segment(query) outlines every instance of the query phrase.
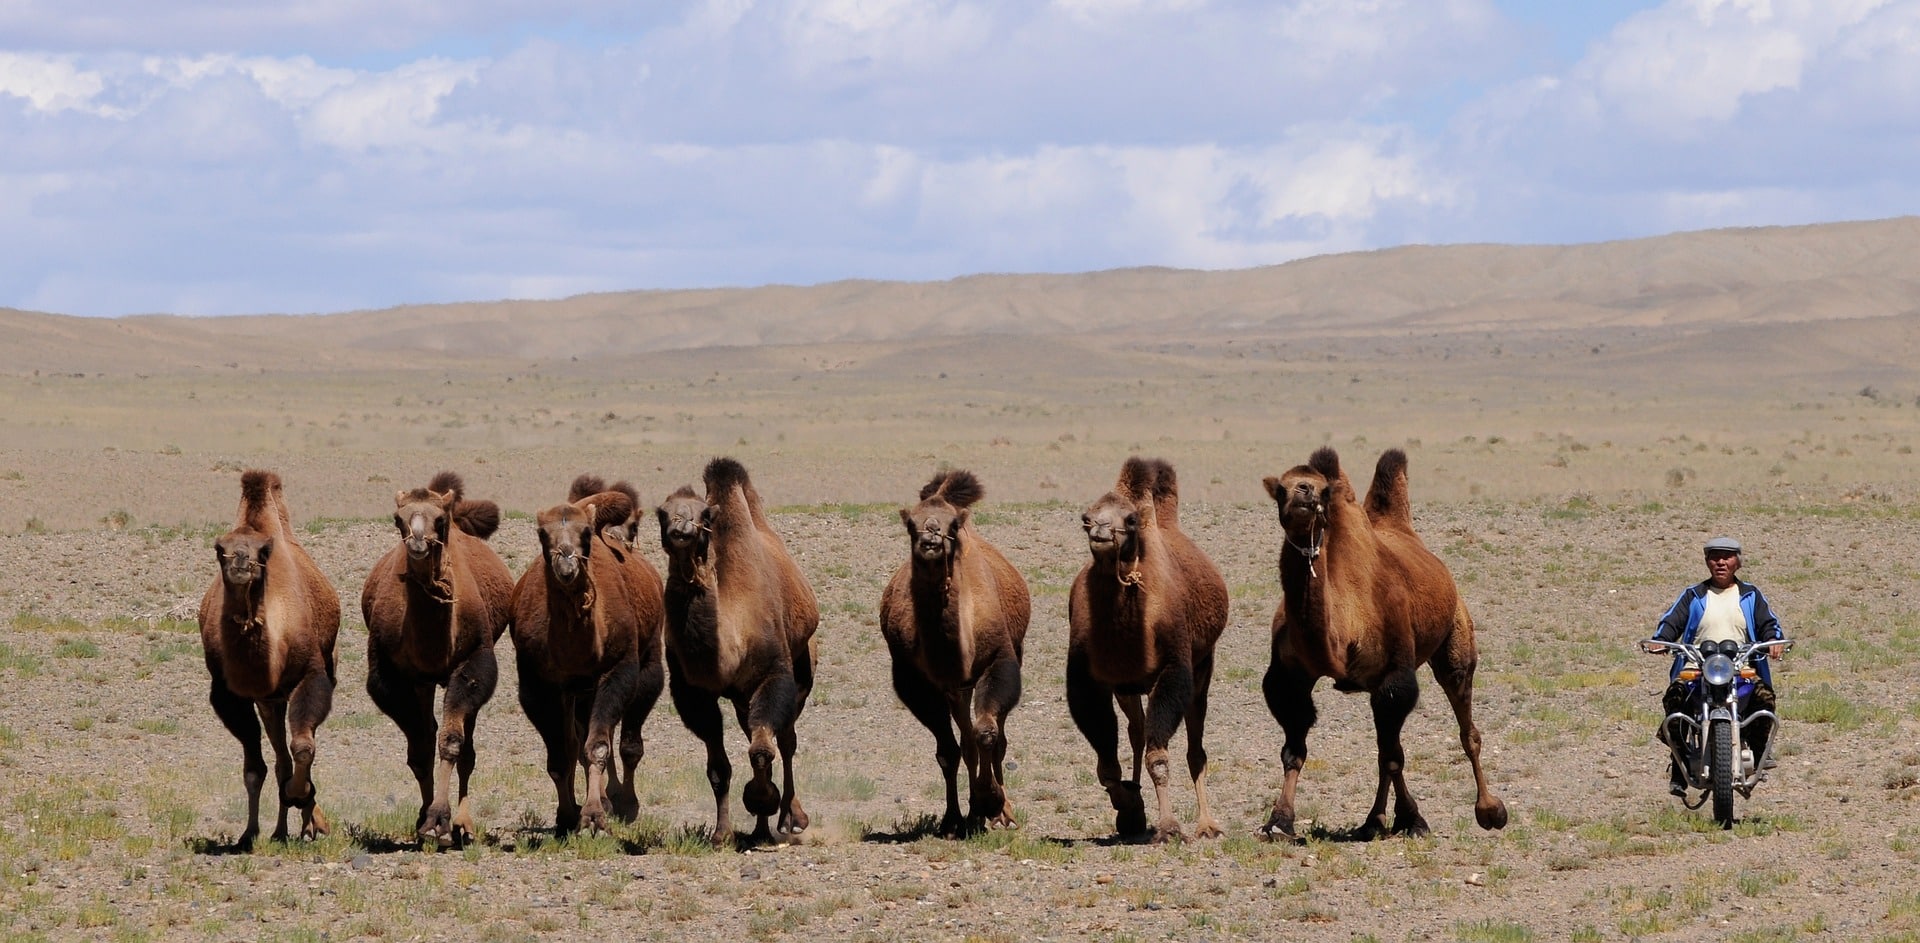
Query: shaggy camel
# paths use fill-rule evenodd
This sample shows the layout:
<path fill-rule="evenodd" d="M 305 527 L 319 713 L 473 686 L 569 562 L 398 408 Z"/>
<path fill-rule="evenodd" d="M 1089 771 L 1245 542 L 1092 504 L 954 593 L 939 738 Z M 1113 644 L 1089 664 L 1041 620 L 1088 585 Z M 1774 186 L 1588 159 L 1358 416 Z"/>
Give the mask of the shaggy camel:
<path fill-rule="evenodd" d="M 600 478 L 583 474 L 572 483 L 567 502 L 538 513 L 536 521 L 542 555 L 523 574 L 514 590 L 512 632 L 518 670 L 520 704 L 546 745 L 548 771 L 557 791 L 556 830 L 562 834 L 581 827 L 604 832 L 607 808 L 628 821 L 639 814 L 632 776 L 645 751 L 641 731 L 666 682 L 662 650 L 663 590 L 658 570 L 628 546 L 625 537 L 639 507 L 637 491 L 625 481 L 608 488 Z M 575 800 L 575 765 L 587 771 L 585 808 Z M 612 765 L 613 729 L 620 726 L 619 750 L 625 776 Z"/>
<path fill-rule="evenodd" d="M 773 840 L 767 819 L 777 813 L 779 833 L 789 836 L 803 831 L 810 822 L 794 792 L 795 725 L 812 687 L 817 648 L 818 607 L 814 594 L 773 530 L 744 468 L 731 458 L 716 458 L 704 469 L 705 499 L 683 486 L 657 509 L 663 547 L 670 558 L 666 589 L 666 655 L 669 666 L 669 692 L 684 724 L 707 744 L 707 774 L 716 800 L 715 844 L 730 844 L 734 840 L 727 796 L 731 775 L 717 697 L 728 698 L 747 737 L 753 777 L 741 794 L 747 811 L 757 817 L 754 842 Z M 776 741 L 783 762 L 784 790 L 776 791 L 771 779 Z"/>
<path fill-rule="evenodd" d="M 263 725 L 274 752 L 280 806 L 273 841 L 287 839 L 289 808 L 298 808 L 302 816 L 301 839 L 313 839 L 329 831 L 311 776 L 317 729 L 330 712 L 336 676 L 335 644 L 341 615 L 336 591 L 294 538 L 278 474 L 250 469 L 242 475 L 242 494 L 235 527 L 214 543 L 220 574 L 204 595 L 198 615 L 206 663 L 211 679 L 209 700 L 218 717 L 242 745 L 244 782 L 248 797 L 248 823 L 236 846 L 250 851 L 259 831 L 259 799 L 267 768 L 259 743 Z"/>
<path fill-rule="evenodd" d="M 421 842 L 444 846 L 465 843 L 476 834 L 468 794 L 475 757 L 473 735 L 478 711 L 493 695 L 498 677 L 494 645 L 509 622 L 513 580 L 505 564 L 486 541 L 498 528 L 500 512 L 494 501 L 465 500 L 460 476 L 443 470 L 424 488 L 397 492 L 393 519 L 401 539 L 369 571 L 360 601 L 369 636 L 367 691 L 376 705 L 396 723 L 407 739 L 407 762 L 418 783 L 422 801 L 415 827 Z M 436 685 L 446 688 L 442 718 L 436 723 L 433 701 Z M 458 777 L 458 807 L 450 796 L 455 771 Z"/>
<path fill-rule="evenodd" d="M 1276 504 L 1285 539 L 1278 561 L 1284 598 L 1274 617 L 1271 662 L 1262 684 L 1269 709 L 1284 730 L 1282 793 L 1264 829 L 1267 835 L 1295 839 L 1294 792 L 1307 755 L 1306 737 L 1317 716 L 1311 692 L 1319 677 L 1332 677 L 1336 691 L 1369 692 L 1376 729 L 1379 780 L 1373 808 L 1355 836 L 1367 840 L 1391 831 L 1425 835 L 1429 829 L 1405 783 L 1401 731 L 1419 696 L 1415 669 L 1426 662 L 1451 703 L 1476 784 L 1475 816 L 1482 829 L 1503 828 L 1508 818 L 1504 803 L 1491 793 L 1480 760 L 1481 736 L 1472 719 L 1472 683 L 1477 661 L 1473 623 L 1448 570 L 1414 532 L 1408 496 L 1405 452 L 1390 449 L 1380 457 L 1363 511 L 1333 449 L 1320 448 L 1303 464 L 1263 483 Z M 1389 827 L 1386 807 L 1390 787 L 1396 795 L 1394 819 Z"/>
<path fill-rule="evenodd" d="M 1004 788 L 1005 720 L 1020 698 L 1023 645 L 1030 614 L 1030 595 L 1022 576 L 972 525 L 969 509 L 984 493 L 975 475 L 963 470 L 938 474 L 921 490 L 919 505 L 899 512 L 909 535 L 910 559 L 899 567 L 882 593 L 879 621 L 891 655 L 893 688 L 904 704 L 936 737 L 936 756 L 946 782 L 946 810 L 939 827 L 940 834 L 952 837 L 983 826 L 1012 828 L 1016 825 Z M 970 784 L 969 819 L 960 814 L 956 770 L 964 757 Z"/>
<path fill-rule="evenodd" d="M 1099 757 L 1097 774 L 1116 811 L 1116 832 L 1133 836 L 1149 829 L 1139 786 L 1142 763 L 1154 782 L 1158 809 L 1151 836 L 1156 842 L 1183 835 L 1170 805 L 1168 743 L 1184 718 L 1187 726 L 1187 764 L 1197 794 L 1197 837 L 1218 837 L 1222 832 L 1211 812 L 1205 781 L 1207 758 L 1203 740 L 1215 645 L 1229 617 L 1228 588 L 1216 567 L 1178 527 L 1178 483 L 1167 462 L 1133 457 L 1126 462 L 1114 489 L 1090 506 L 1081 518 L 1093 557 L 1074 580 L 1069 603 L 1070 631 L 1066 683 L 1070 714 Z M 1116 745 L 1117 725 L 1110 699 L 1126 714 L 1134 761 L 1132 780 L 1122 780 Z"/>

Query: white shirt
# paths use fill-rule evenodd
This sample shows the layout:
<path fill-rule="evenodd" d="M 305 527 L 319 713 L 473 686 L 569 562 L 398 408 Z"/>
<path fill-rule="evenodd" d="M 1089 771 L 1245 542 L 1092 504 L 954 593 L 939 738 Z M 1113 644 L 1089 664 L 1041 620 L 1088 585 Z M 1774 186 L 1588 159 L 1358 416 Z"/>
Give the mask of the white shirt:
<path fill-rule="evenodd" d="M 1696 644 L 1711 641 L 1731 640 L 1743 642 L 1748 638 L 1746 620 L 1740 604 L 1740 585 L 1736 582 L 1722 591 L 1707 587 L 1703 613 L 1695 637 Z"/>

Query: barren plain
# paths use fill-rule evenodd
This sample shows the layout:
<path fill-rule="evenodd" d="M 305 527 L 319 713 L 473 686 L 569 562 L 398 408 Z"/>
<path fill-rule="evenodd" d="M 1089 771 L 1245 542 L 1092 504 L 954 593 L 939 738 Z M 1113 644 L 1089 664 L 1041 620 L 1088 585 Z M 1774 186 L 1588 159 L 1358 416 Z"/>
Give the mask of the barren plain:
<path fill-rule="evenodd" d="M 1052 278 L 1004 276 L 931 286 L 850 285 L 464 307 L 302 318 L 89 320 L 0 311 L 0 939 L 138 940 L 737 939 L 1920 940 L 1920 695 L 1920 618 L 1913 606 L 1920 519 L 1920 292 L 1904 274 L 1920 225 L 1896 222 L 1699 234 L 1599 247 L 1397 250 L 1242 273 L 1126 272 Z M 448 467 L 510 513 L 494 543 L 517 573 L 536 556 L 531 517 L 582 471 L 632 479 L 653 503 L 721 453 L 745 462 L 822 604 L 820 681 L 800 723 L 799 788 L 815 826 L 792 845 L 717 853 L 704 841 L 711 806 L 698 745 L 663 701 L 648 724 L 640 819 L 604 836 L 552 837 L 553 798 L 537 737 L 516 706 L 511 658 L 477 728 L 476 802 L 485 838 L 457 852 L 421 852 L 411 839 L 415 794 L 398 731 L 366 698 L 360 583 L 393 537 L 391 496 Z M 1511 825 L 1482 833 L 1445 700 L 1430 683 L 1408 729 L 1409 781 L 1434 829 L 1427 838 L 1347 841 L 1373 796 L 1373 737 L 1364 699 L 1322 689 L 1301 800 L 1313 831 L 1305 845 L 1267 844 L 1255 836 L 1278 789 L 1280 732 L 1261 701 L 1280 532 L 1259 483 L 1323 445 L 1335 446 L 1360 488 L 1382 448 L 1407 449 L 1418 527 L 1458 579 L 1480 630 L 1476 716 Z M 1181 474 L 1184 525 L 1225 572 L 1233 600 L 1209 721 L 1210 782 L 1227 838 L 1147 847 L 1111 841 L 1112 816 L 1063 701 L 1066 589 L 1087 555 L 1077 516 L 1134 453 L 1167 457 Z M 896 511 L 943 465 L 974 469 L 989 491 L 976 519 L 1028 578 L 1035 599 L 1022 702 L 1008 725 L 1017 829 L 953 842 L 926 834 L 941 801 L 931 739 L 894 699 L 876 623 L 880 588 L 907 551 Z M 247 466 L 278 469 L 302 540 L 342 595 L 341 683 L 314 769 L 333 835 L 239 855 L 217 853 L 245 824 L 239 749 L 208 709 L 194 613 Z M 1664 794 L 1664 761 L 1650 737 L 1666 663 L 1631 648 L 1684 584 L 1700 577 L 1699 543 L 1725 531 L 1749 545 L 1744 575 L 1765 588 L 1798 646 L 1776 673 L 1785 719 L 1782 764 L 1726 832 Z M 1190 822 L 1193 793 L 1175 759 L 1176 810 Z"/>

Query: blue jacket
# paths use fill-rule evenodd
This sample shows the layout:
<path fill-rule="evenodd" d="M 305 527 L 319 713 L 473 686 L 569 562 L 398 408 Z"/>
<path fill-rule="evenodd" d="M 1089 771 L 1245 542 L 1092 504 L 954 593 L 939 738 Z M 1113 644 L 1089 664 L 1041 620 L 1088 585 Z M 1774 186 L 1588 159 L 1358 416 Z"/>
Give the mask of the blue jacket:
<path fill-rule="evenodd" d="M 1652 639 L 1660 641 L 1680 641 L 1692 644 L 1704 612 L 1706 593 L 1711 585 L 1707 580 L 1685 589 L 1660 620 Z M 1756 586 L 1736 579 L 1740 595 L 1740 604 L 1747 624 L 1748 640 L 1754 642 L 1784 637 L 1778 621 L 1772 613 L 1765 597 Z M 1768 659 L 1757 658 L 1755 665 L 1762 681 L 1771 687 Z M 1670 678 L 1677 676 L 1685 659 L 1676 655 Z"/>

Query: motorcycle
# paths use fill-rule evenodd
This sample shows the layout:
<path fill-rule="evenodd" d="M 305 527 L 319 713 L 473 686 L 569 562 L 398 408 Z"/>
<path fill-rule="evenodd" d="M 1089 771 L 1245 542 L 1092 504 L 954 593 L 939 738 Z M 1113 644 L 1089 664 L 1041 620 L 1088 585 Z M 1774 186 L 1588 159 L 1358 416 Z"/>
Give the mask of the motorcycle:
<path fill-rule="evenodd" d="M 1639 642 L 1639 650 L 1651 654 L 1681 653 L 1683 661 L 1676 680 L 1690 684 L 1688 710 L 1667 715 L 1662 726 L 1669 747 L 1689 786 L 1702 792 L 1696 800 L 1681 799 L 1688 809 L 1698 809 L 1711 798 L 1714 821 L 1724 828 L 1732 827 L 1735 792 L 1747 799 L 1773 766 L 1773 752 L 1779 741 L 1780 720 L 1771 710 L 1747 710 L 1749 698 L 1760 676 L 1756 666 L 1775 645 L 1782 651 L 1792 648 L 1792 640 L 1782 638 L 1756 642 L 1725 640 L 1694 644 L 1646 639 Z M 1763 756 L 1755 757 L 1747 742 L 1746 727 L 1763 718 L 1773 726 Z"/>

